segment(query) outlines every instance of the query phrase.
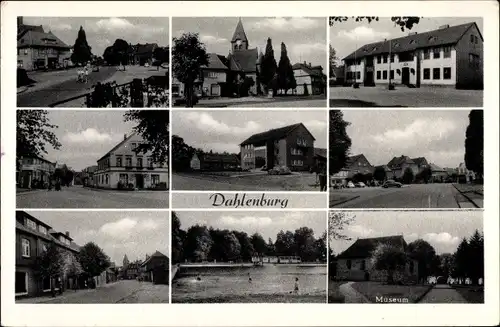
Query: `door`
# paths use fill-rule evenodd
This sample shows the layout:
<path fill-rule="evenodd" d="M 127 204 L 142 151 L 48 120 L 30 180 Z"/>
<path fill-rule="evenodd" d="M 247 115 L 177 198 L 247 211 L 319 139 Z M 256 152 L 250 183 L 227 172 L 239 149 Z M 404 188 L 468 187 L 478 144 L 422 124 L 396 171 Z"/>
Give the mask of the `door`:
<path fill-rule="evenodd" d="M 409 67 L 403 67 L 402 70 L 402 84 L 407 85 L 410 83 L 410 72 Z"/>
<path fill-rule="evenodd" d="M 365 76 L 364 85 L 367 86 L 374 86 L 374 77 L 373 70 L 369 71 L 368 68 L 366 72 L 365 71 Z"/>
<path fill-rule="evenodd" d="M 144 176 L 141 174 L 137 174 L 135 175 L 136 183 L 136 187 L 140 189 L 144 188 Z"/>
<path fill-rule="evenodd" d="M 211 95 L 214 96 L 220 96 L 220 85 L 216 84 L 212 84 L 211 87 Z"/>

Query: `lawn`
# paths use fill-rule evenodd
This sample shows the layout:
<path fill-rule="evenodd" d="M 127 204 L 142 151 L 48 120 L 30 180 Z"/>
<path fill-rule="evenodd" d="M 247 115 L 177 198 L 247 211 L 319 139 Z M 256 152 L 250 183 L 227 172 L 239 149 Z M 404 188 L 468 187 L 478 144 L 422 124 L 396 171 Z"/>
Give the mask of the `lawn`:
<path fill-rule="evenodd" d="M 379 282 L 373 282 L 357 282 L 351 285 L 353 288 L 365 296 L 369 300 L 374 303 L 375 303 L 377 297 L 406 298 L 409 303 L 414 303 L 422 297 L 428 290 L 430 286 L 426 285 L 389 285 Z"/>
<path fill-rule="evenodd" d="M 346 282 L 332 281 L 331 279 L 328 284 L 328 303 L 344 303 L 345 300 L 344 297 L 339 290 L 339 287 Z"/>
<path fill-rule="evenodd" d="M 456 285 L 451 286 L 464 298 L 470 303 L 484 303 L 484 287 L 482 286 L 476 286 L 462 285 L 464 286 Z"/>
<path fill-rule="evenodd" d="M 194 297 L 183 297 L 182 299 L 176 298 L 175 294 L 172 294 L 172 303 L 326 303 L 326 294 L 321 295 L 317 294 L 310 295 L 294 294 L 259 294 L 237 295 L 232 295 L 200 298 Z"/>

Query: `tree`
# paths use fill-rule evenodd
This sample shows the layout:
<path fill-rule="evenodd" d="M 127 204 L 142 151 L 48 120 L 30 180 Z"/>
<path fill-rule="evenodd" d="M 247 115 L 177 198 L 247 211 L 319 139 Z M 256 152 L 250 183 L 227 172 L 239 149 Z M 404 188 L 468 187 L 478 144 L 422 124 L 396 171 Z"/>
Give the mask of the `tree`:
<path fill-rule="evenodd" d="M 242 260 L 246 262 L 250 262 L 255 251 L 252 243 L 248 234 L 244 232 L 235 231 L 231 232 L 236 236 L 240 245 L 240 255 Z"/>
<path fill-rule="evenodd" d="M 394 22 L 394 25 L 400 28 L 404 33 L 405 29 L 412 30 L 413 26 L 419 23 L 421 17 L 408 16 L 410 17 L 391 17 L 391 21 Z M 379 21 L 379 17 L 373 16 L 359 16 L 355 17 L 350 17 L 357 22 L 362 22 L 360 21 L 366 20 L 369 24 L 373 21 Z M 329 17 L 329 23 L 332 27 L 335 23 L 348 21 L 349 17 L 341 16 Z"/>
<path fill-rule="evenodd" d="M 71 277 L 73 278 L 73 283 L 75 283 L 75 279 L 83 272 L 83 270 L 78 260 L 74 254 L 68 251 L 67 251 L 62 254 L 63 260 L 63 267 L 62 271 L 64 276 Z M 77 285 L 73 284 L 73 288 Z"/>
<path fill-rule="evenodd" d="M 53 177 L 61 182 L 61 184 L 65 186 L 69 186 L 73 180 L 74 178 L 74 172 L 68 169 L 67 165 L 63 164 L 62 166 L 55 169 Z"/>
<path fill-rule="evenodd" d="M 348 154 L 351 146 L 351 138 L 347 135 L 346 128 L 351 124 L 343 120 L 343 113 L 339 110 L 330 110 L 329 131 L 329 170 L 330 174 L 335 174 L 345 167 L 348 158 Z"/>
<path fill-rule="evenodd" d="M 385 167 L 380 166 L 378 168 L 377 166 L 374 170 L 373 176 L 375 180 L 380 181 L 384 181 L 386 178 L 386 172 L 384 168 Z"/>
<path fill-rule="evenodd" d="M 372 257 L 371 258 L 374 268 L 378 270 L 387 270 L 387 284 L 394 284 L 394 272 L 400 270 L 404 270 L 408 258 L 407 254 L 399 247 L 394 246 L 390 244 L 380 243 L 375 249 L 372 253 Z"/>
<path fill-rule="evenodd" d="M 464 158 L 467 169 L 473 171 L 481 177 L 483 176 L 484 166 L 484 159 L 483 155 L 484 145 L 484 117 L 483 110 L 472 110 L 469 114 L 469 124 L 466 130 L 465 147 L 465 154 Z"/>
<path fill-rule="evenodd" d="M 82 26 L 80 26 L 77 37 L 74 44 L 73 48 L 73 52 L 71 56 L 71 61 L 74 63 L 84 64 L 91 61 L 92 57 L 91 47 L 88 44 L 86 38 L 86 34 Z"/>
<path fill-rule="evenodd" d="M 234 261 L 239 260 L 241 252 L 241 245 L 238 239 L 233 232 L 231 232 L 226 230 L 224 231 L 223 242 L 223 246 L 224 254 L 226 261 Z"/>
<path fill-rule="evenodd" d="M 110 259 L 99 246 L 92 242 L 89 242 L 80 248 L 80 252 L 78 254 L 78 260 L 83 270 L 87 275 L 89 277 L 93 277 L 98 276 L 107 269 L 110 265 Z"/>
<path fill-rule="evenodd" d="M 195 152 L 195 149 L 184 142 L 183 138 L 176 135 L 172 135 L 172 170 L 177 172 L 178 171 L 185 171 L 190 169 L 190 162 Z"/>
<path fill-rule="evenodd" d="M 285 256 L 289 256 L 296 255 L 297 251 L 295 241 L 295 234 L 290 231 L 286 231 L 285 233 L 282 229 L 277 235 L 275 245 L 275 247 L 277 255 Z"/>
<path fill-rule="evenodd" d="M 296 230 L 295 230 L 293 239 L 294 241 L 294 245 L 293 247 L 296 254 L 301 257 L 303 261 L 311 262 L 315 260 L 317 252 L 316 251 L 316 240 L 314 236 L 314 231 L 310 228 L 306 227 L 302 227 Z"/>
<path fill-rule="evenodd" d="M 59 127 L 50 123 L 50 119 L 48 117 L 48 111 L 44 110 L 17 110 L 17 123 L 16 134 L 17 138 L 16 149 L 16 155 L 18 163 L 22 156 L 42 156 L 43 154 L 47 154 L 46 146 L 48 145 L 57 150 L 60 149 L 61 145 L 53 130 Z"/>
<path fill-rule="evenodd" d="M 418 272 L 419 278 L 426 280 L 428 276 L 432 275 L 436 275 L 436 266 L 433 267 L 434 261 L 437 258 L 435 249 L 426 241 L 421 239 L 418 239 L 408 244 L 408 252 L 411 256 L 413 258 L 418 261 Z"/>
<path fill-rule="evenodd" d="M 279 63 L 278 68 L 278 88 L 284 91 L 285 96 L 288 90 L 296 88 L 296 82 L 292 66 L 288 57 L 287 52 L 286 46 L 282 41 L 281 46 L 281 54 Z"/>
<path fill-rule="evenodd" d="M 194 83 L 200 76 L 202 66 L 208 65 L 208 57 L 204 44 L 199 39 L 199 35 L 196 33 L 184 33 L 181 37 L 173 39 L 174 45 L 172 50 L 173 66 L 173 71 L 175 76 L 180 82 L 184 84 L 186 103 L 186 107 L 194 107 Z"/>
<path fill-rule="evenodd" d="M 262 255 L 266 254 L 268 250 L 267 245 L 265 241 L 262 236 L 258 233 L 254 233 L 251 237 L 251 239 L 250 239 L 253 246 L 254 250 L 257 254 L 262 256 Z"/>
<path fill-rule="evenodd" d="M 34 266 L 35 268 L 35 274 L 41 278 L 39 279 L 44 279 L 49 278 L 50 282 L 50 286 L 52 295 L 55 296 L 55 284 L 54 280 L 58 277 L 62 277 L 63 273 L 64 263 L 64 259 L 61 251 L 57 245 L 52 241 L 48 246 L 46 250 L 36 257 Z"/>
<path fill-rule="evenodd" d="M 411 184 L 414 180 L 414 175 L 413 170 L 409 167 L 407 167 L 404 171 L 402 178 L 403 182 L 403 183 L 407 184 Z"/>
<path fill-rule="evenodd" d="M 332 46 L 330 43 L 329 48 L 329 76 L 333 76 L 334 75 L 334 71 L 337 66 L 338 57 L 337 56 L 336 51 Z"/>
<path fill-rule="evenodd" d="M 171 249 L 172 261 L 173 263 L 177 263 L 181 261 L 183 256 L 183 245 L 185 236 L 185 232 L 181 228 L 181 224 L 176 212 L 173 211 L 171 216 L 172 222 L 171 229 L 172 227 L 172 251 Z"/>
<path fill-rule="evenodd" d="M 163 112 L 156 110 L 130 110 L 124 114 L 124 118 L 125 122 L 132 121 L 138 124 L 132 129 L 137 133 L 147 142 L 143 143 L 140 143 L 134 151 L 137 154 L 142 153 L 151 152 L 152 160 L 156 163 L 163 165 L 168 163 L 169 151 L 169 141 L 170 137 L 169 132 L 169 116 L 168 112 Z"/>
<path fill-rule="evenodd" d="M 476 230 L 472 236 L 469 240 L 468 253 L 468 266 L 467 264 L 468 271 L 468 275 L 474 283 L 478 283 L 479 278 L 484 277 L 484 242 L 483 235 Z"/>
<path fill-rule="evenodd" d="M 315 259 L 319 260 L 323 262 L 326 262 L 327 251 L 326 238 L 327 234 L 328 233 L 324 232 L 321 237 L 315 241 Z"/>
<path fill-rule="evenodd" d="M 266 255 L 271 256 L 275 256 L 276 254 L 275 246 L 271 238 L 269 238 L 268 241 L 267 246 L 267 250 Z"/>
<path fill-rule="evenodd" d="M 168 48 L 160 47 L 156 47 L 153 53 L 155 60 L 156 60 L 155 65 L 158 65 L 158 68 L 162 63 L 170 61 L 169 60 L 169 53 Z"/>
<path fill-rule="evenodd" d="M 448 277 L 452 275 L 454 263 L 453 260 L 453 255 L 449 253 L 444 253 L 440 255 L 439 254 L 440 265 L 441 275 Z"/>
<path fill-rule="evenodd" d="M 207 227 L 199 225 L 195 225 L 190 227 L 187 231 L 185 240 L 184 247 L 185 258 L 197 262 L 206 261 L 210 252 L 211 248 L 214 243 L 212 239 L 209 231 Z"/>
<path fill-rule="evenodd" d="M 351 240 L 351 237 L 347 236 L 344 231 L 345 227 L 351 224 L 355 220 L 355 216 L 341 211 L 330 211 L 329 213 L 328 232 L 330 239 L 337 240 L 347 240 L 347 241 Z"/>
<path fill-rule="evenodd" d="M 416 179 L 419 180 L 424 181 L 422 182 L 428 183 L 432 177 L 432 169 L 429 167 L 427 167 L 419 173 L 417 174 Z"/>
<path fill-rule="evenodd" d="M 265 94 L 266 93 L 273 88 L 272 82 L 275 77 L 277 70 L 277 66 L 276 61 L 274 57 L 274 52 L 271 38 L 268 38 L 267 40 L 265 53 L 262 59 L 261 66 L 260 81 L 264 87 Z"/>

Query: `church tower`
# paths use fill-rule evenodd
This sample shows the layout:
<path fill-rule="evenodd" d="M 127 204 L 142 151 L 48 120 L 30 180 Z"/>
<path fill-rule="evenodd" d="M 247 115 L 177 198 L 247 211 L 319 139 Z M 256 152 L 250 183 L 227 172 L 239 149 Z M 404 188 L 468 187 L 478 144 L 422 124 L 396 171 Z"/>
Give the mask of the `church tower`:
<path fill-rule="evenodd" d="M 242 24 L 241 18 L 240 18 L 237 25 L 232 38 L 231 40 L 232 50 L 233 53 L 240 50 L 248 50 L 249 45 L 247 37 Z"/>
<path fill-rule="evenodd" d="M 129 265 L 129 261 L 127 255 L 125 255 L 123 259 L 123 267 L 125 267 Z"/>

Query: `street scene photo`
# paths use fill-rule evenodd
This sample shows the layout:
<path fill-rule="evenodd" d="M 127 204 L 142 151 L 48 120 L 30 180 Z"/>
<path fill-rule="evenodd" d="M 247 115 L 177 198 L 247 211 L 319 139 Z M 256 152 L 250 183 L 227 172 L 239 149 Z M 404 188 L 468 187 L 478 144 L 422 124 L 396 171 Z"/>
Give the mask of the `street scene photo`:
<path fill-rule="evenodd" d="M 329 211 L 329 262 L 328 303 L 470 303 L 484 303 L 484 255 L 483 210 L 474 210 L 444 211 Z"/>
<path fill-rule="evenodd" d="M 330 176 L 329 200 L 330 208 L 484 208 L 483 166 L 484 130 L 483 110 L 346 110 L 330 110 L 329 147 L 329 172 Z"/>
<path fill-rule="evenodd" d="M 15 233 L 16 250 L 15 265 L 15 303 L 48 303 L 87 304 L 110 303 L 169 303 L 169 284 L 170 278 L 169 251 L 170 247 L 169 234 L 169 218 L 167 212 L 111 212 L 17 211 Z"/>
<path fill-rule="evenodd" d="M 329 74 L 329 107 L 482 107 L 484 78 L 483 21 L 482 17 L 377 17 L 357 16 L 359 17 L 330 17 Z"/>
<path fill-rule="evenodd" d="M 194 190 L 273 191 L 326 191 L 327 185 L 326 167 L 327 163 L 326 154 L 327 132 L 326 111 L 287 111 L 235 111 L 222 110 L 206 111 L 178 110 L 172 112 L 172 118 L 175 122 L 172 133 L 172 189 L 178 191 Z"/>
<path fill-rule="evenodd" d="M 179 17 L 172 20 L 172 61 L 173 65 L 172 96 L 173 106 L 185 107 L 327 107 L 326 90 L 327 84 L 325 66 L 327 62 L 326 18 L 316 18 L 296 17 L 291 18 L 267 17 L 252 18 L 220 17 L 211 18 L 203 17 L 191 18 Z"/>
<path fill-rule="evenodd" d="M 199 211 L 193 212 L 172 212 L 172 303 L 326 303 L 327 264 L 326 233 L 326 212 L 271 212 L 259 211 L 235 212 Z"/>
<path fill-rule="evenodd" d="M 16 208 L 169 208 L 169 110 L 92 111 L 88 110 L 17 110 L 16 187 Z"/>
<path fill-rule="evenodd" d="M 90 107 L 94 108 L 109 107 L 169 107 L 169 57 L 170 38 L 168 17 L 17 17 L 17 107 Z"/>

